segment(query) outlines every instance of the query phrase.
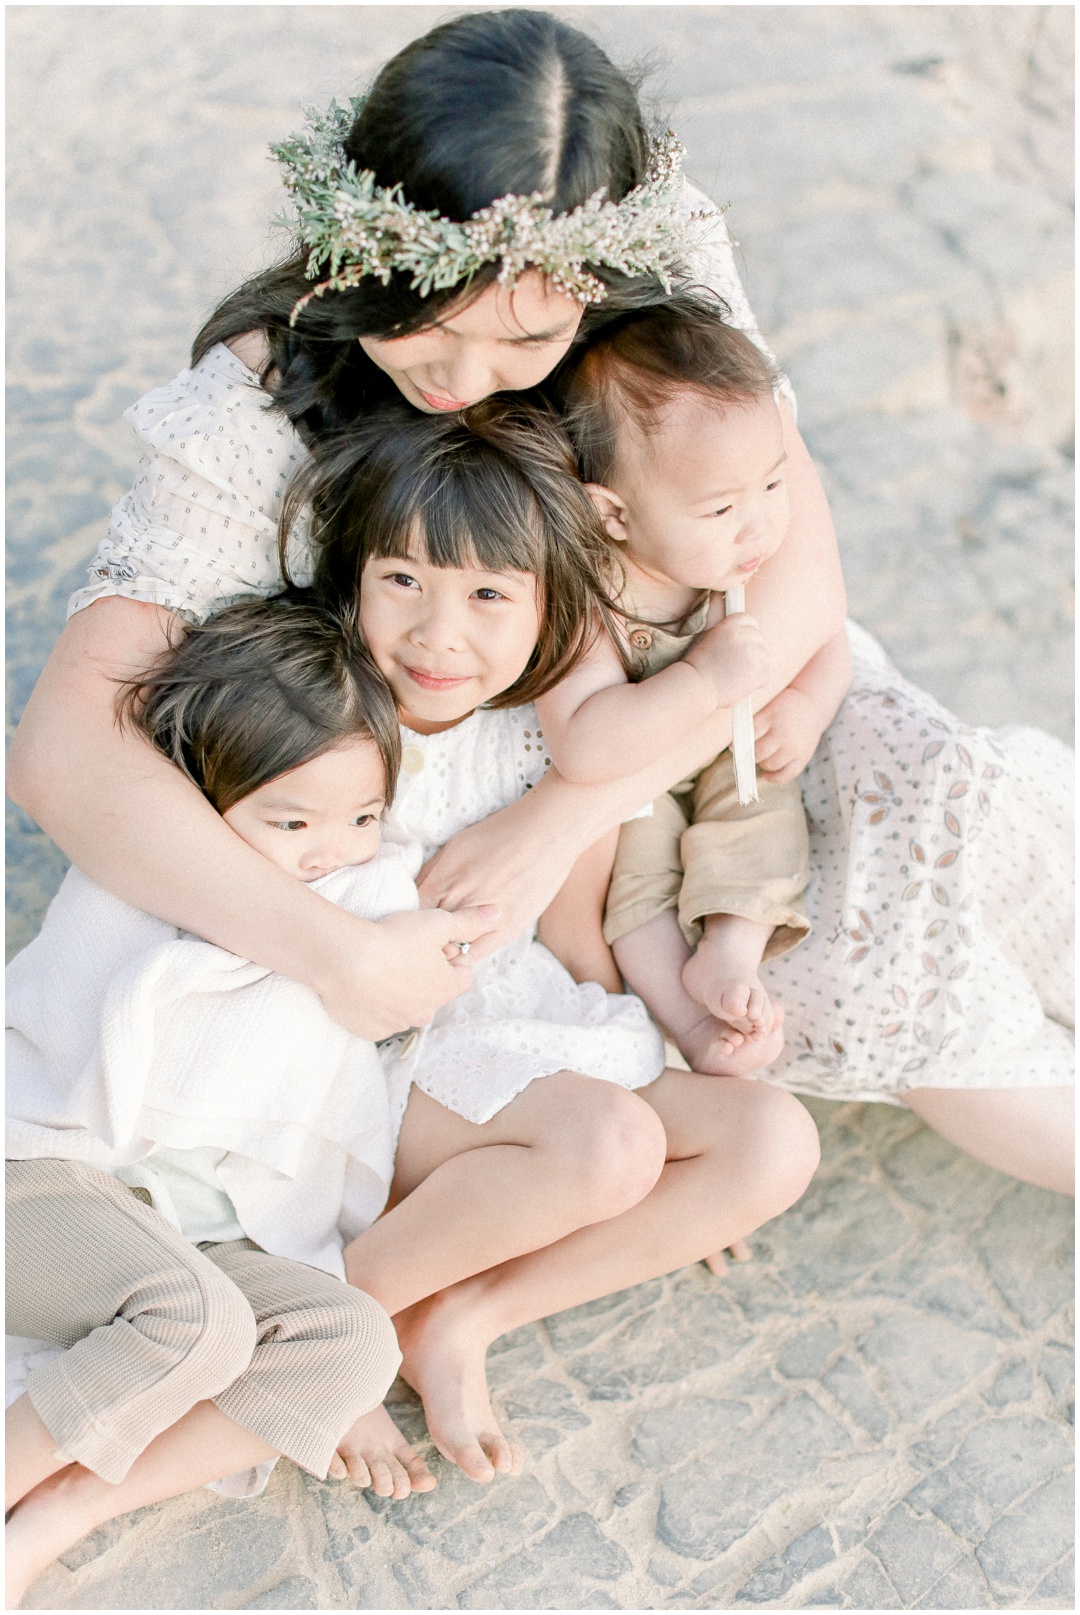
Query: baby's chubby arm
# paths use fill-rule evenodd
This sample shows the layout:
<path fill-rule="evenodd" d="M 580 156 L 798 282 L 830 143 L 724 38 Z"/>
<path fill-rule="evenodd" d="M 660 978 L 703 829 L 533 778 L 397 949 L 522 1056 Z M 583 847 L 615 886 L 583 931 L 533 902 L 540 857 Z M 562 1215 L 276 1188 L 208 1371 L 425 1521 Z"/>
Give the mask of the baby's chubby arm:
<path fill-rule="evenodd" d="M 851 683 L 851 658 L 845 629 L 841 627 L 804 666 L 787 687 L 758 712 L 755 717 L 756 761 L 763 777 L 781 783 L 794 779 L 806 766 L 816 749 L 821 736 L 836 714 Z"/>
<path fill-rule="evenodd" d="M 770 659 L 757 620 L 741 612 L 706 630 L 682 659 L 638 683 L 629 682 L 618 651 L 607 634 L 600 634 L 582 661 L 559 684 L 536 703 L 548 750 L 560 775 L 576 784 L 598 784 L 625 777 L 628 772 L 653 764 L 676 742 L 721 708 L 726 709 L 767 682 Z"/>

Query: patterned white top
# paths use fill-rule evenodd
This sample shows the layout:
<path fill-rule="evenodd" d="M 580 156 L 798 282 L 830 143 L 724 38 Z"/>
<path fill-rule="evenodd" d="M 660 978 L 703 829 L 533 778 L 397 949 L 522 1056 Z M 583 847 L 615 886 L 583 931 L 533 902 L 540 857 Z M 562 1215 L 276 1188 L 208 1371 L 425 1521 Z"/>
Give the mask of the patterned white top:
<path fill-rule="evenodd" d="M 134 487 L 114 508 L 108 533 L 90 562 L 88 583 L 69 598 L 68 615 L 107 595 L 119 595 L 167 608 L 197 622 L 246 594 L 270 595 L 282 586 L 276 523 L 289 479 L 307 457 L 307 450 L 289 420 L 261 387 L 257 378 L 226 346 L 218 344 L 197 364 L 139 400 L 124 413 L 140 440 L 143 456 Z M 740 284 L 725 220 L 718 212 L 704 234 L 691 266 L 696 277 L 722 296 L 731 309 L 731 320 L 767 352 Z M 310 558 L 302 526 L 289 553 L 290 569 L 299 584 L 310 579 Z M 687 187 L 688 208 L 713 208 L 703 193 Z"/>

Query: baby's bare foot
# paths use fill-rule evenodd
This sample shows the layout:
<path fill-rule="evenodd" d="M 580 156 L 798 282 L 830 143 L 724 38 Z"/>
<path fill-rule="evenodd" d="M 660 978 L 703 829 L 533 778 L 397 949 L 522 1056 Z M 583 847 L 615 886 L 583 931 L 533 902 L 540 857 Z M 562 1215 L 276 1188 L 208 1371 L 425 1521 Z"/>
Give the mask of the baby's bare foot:
<path fill-rule="evenodd" d="M 497 1473 L 509 1475 L 522 1471 L 525 1451 L 501 1432 L 493 1414 L 486 1381 L 485 1360 L 488 1342 L 469 1313 L 445 1292 L 398 1314 L 394 1320 L 403 1354 L 402 1377 L 421 1395 L 430 1434 L 438 1450 L 472 1479 L 482 1484 L 490 1483 Z"/>
<path fill-rule="evenodd" d="M 764 987 L 755 971 L 722 968 L 706 946 L 702 945 L 688 960 L 682 972 L 682 981 L 689 995 L 719 1020 L 748 1035 L 766 1033 L 772 1029 L 774 1010 Z"/>
<path fill-rule="evenodd" d="M 421 1457 L 417 1455 L 393 1422 L 385 1408 L 381 1406 L 357 1420 L 342 1439 L 328 1472 L 335 1478 L 344 1479 L 346 1475 L 361 1487 L 370 1487 L 379 1496 L 400 1500 L 415 1492 L 428 1492 L 436 1486 L 436 1480 Z"/>
<path fill-rule="evenodd" d="M 749 1078 L 777 1059 L 783 1048 L 783 1011 L 774 1007 L 770 1028 L 765 1031 L 744 1034 L 712 1016 L 707 1016 L 679 1040 L 679 1048 L 694 1071 L 707 1075 Z"/>

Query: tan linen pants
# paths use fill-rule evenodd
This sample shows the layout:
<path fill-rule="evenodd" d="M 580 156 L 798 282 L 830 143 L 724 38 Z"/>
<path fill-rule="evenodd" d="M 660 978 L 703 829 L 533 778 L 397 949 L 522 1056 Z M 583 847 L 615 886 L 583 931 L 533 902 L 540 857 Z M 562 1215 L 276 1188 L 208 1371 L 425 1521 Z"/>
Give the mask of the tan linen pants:
<path fill-rule="evenodd" d="M 30 1374 L 28 1398 L 64 1454 L 111 1483 L 119 1482 L 148 1443 L 201 1400 L 210 1399 L 229 1417 L 310 1472 L 324 1479 L 337 1443 L 357 1418 L 380 1404 L 401 1361 L 392 1321 L 373 1298 L 316 1268 L 267 1254 L 249 1240 L 195 1247 L 117 1178 L 77 1162 L 45 1160 L 7 1161 L 7 1332 L 55 1341 L 66 1353 Z"/>
<path fill-rule="evenodd" d="M 702 771 L 655 801 L 651 817 L 631 820 L 621 827 L 604 920 L 604 939 L 610 944 L 670 908 L 676 908 L 685 940 L 693 948 L 700 941 L 704 916 L 730 913 L 774 926 L 763 957 L 770 958 L 790 950 L 810 932 L 802 897 L 809 875 L 807 828 L 799 784 L 759 780 L 760 802 L 740 805 L 730 750 L 726 750 Z"/>

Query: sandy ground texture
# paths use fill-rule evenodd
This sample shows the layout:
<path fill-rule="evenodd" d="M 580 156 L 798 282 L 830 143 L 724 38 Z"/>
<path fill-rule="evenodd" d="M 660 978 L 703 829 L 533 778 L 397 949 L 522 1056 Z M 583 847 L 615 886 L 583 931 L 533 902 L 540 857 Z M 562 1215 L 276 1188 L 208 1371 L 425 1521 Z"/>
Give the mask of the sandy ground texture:
<path fill-rule="evenodd" d="M 264 1498 L 238 1503 L 199 1493 L 113 1524 L 79 1546 L 37 1582 L 28 1603 L 39 1608 L 963 1608 L 1070 1608 L 1071 1218 L 1064 1202 L 970 1163 L 900 1110 L 813 1103 L 825 1153 L 821 1173 L 797 1208 L 754 1238 L 755 1262 L 717 1281 L 701 1265 L 515 1333 L 491 1354 L 499 1407 L 531 1454 L 526 1477 L 481 1490 L 440 1464 L 437 1492 L 393 1506 L 280 1465 Z M 622 61 L 649 58 L 651 92 L 689 144 L 689 173 L 730 208 L 752 304 L 799 391 L 802 424 L 836 512 L 853 614 L 880 636 L 899 665 L 972 722 L 1035 722 L 1071 738 L 1071 7 L 643 7 L 564 8 Z M 297 126 L 299 107 L 349 93 L 392 51 L 449 13 L 432 7 L 16 7 L 9 8 L 10 694 L 16 718 L 137 456 L 120 410 L 182 366 L 191 335 L 218 296 L 277 249 L 267 224 L 280 200 L 265 144 Z M 55 848 L 17 813 L 11 821 L 10 946 L 33 935 L 64 866 Z M 424 1441 L 419 1408 L 399 1386 L 401 1418 Z"/>

